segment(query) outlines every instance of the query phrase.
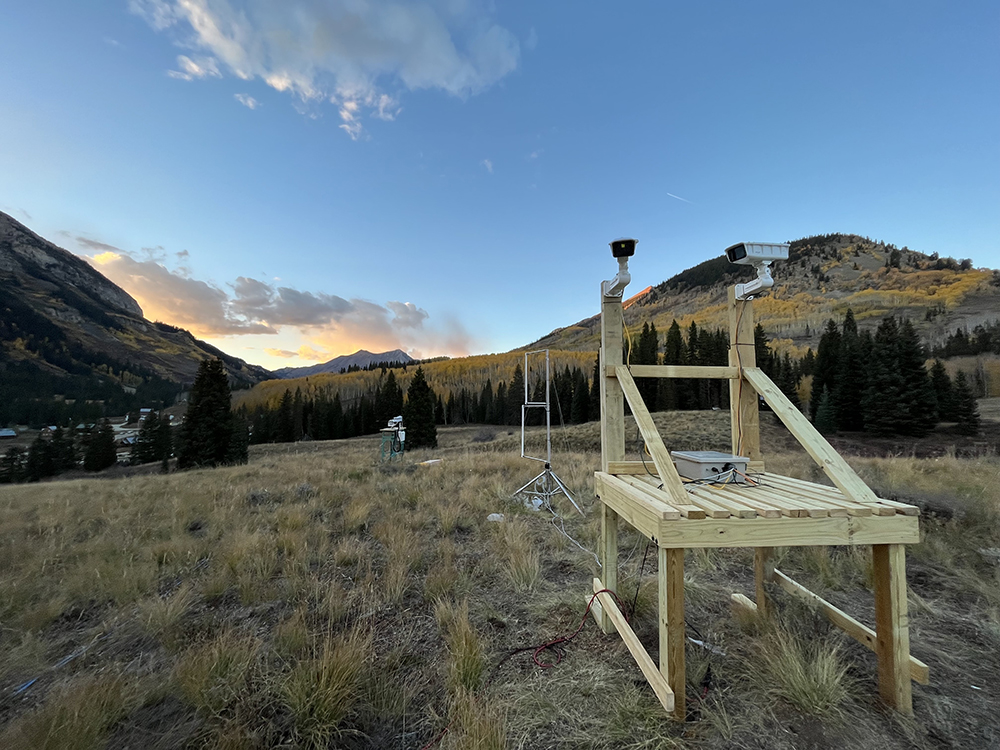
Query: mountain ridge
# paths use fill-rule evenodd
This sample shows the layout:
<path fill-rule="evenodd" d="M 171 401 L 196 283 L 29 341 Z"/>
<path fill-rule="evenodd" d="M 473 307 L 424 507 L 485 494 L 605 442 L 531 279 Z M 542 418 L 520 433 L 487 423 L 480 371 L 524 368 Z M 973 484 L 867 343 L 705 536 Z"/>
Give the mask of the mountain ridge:
<path fill-rule="evenodd" d="M 185 329 L 145 319 L 140 306 L 133 298 L 81 258 L 47 240 L 6 214 L 0 213 L 0 365 L 20 370 L 33 367 L 47 378 L 93 377 L 104 383 L 117 383 L 124 391 L 153 376 L 182 386 L 192 383 L 200 361 L 216 356 L 222 360 L 233 383 L 249 386 L 273 376 L 267 369 L 230 355 L 198 339 Z"/>
<path fill-rule="evenodd" d="M 809 347 L 815 348 L 827 318 L 839 319 L 851 306 L 862 328 L 874 328 L 888 315 L 910 317 L 923 339 L 936 343 L 958 327 L 971 327 L 1000 318 L 1000 271 L 973 267 L 970 261 L 941 258 L 852 234 L 834 233 L 791 241 L 789 259 L 772 265 L 775 284 L 769 293 L 754 302 L 755 321 L 760 322 L 778 350 L 800 355 Z M 674 319 L 684 329 L 694 322 L 700 327 L 727 328 L 727 287 L 755 276 L 752 267 L 731 264 L 721 255 L 691 267 L 656 285 L 636 299 L 624 312 L 629 327 L 653 322 L 662 335 Z M 546 348 L 596 351 L 599 339 L 599 314 L 555 330 L 520 349 Z"/>
<path fill-rule="evenodd" d="M 347 370 L 353 367 L 364 369 L 373 364 L 384 362 L 398 362 L 408 364 L 418 361 L 401 350 L 397 349 L 381 353 L 374 353 L 361 349 L 351 355 L 341 355 L 323 363 L 310 366 L 280 368 L 271 372 L 282 379 L 289 379 L 312 376 L 323 373 L 338 374 L 343 370 Z"/>

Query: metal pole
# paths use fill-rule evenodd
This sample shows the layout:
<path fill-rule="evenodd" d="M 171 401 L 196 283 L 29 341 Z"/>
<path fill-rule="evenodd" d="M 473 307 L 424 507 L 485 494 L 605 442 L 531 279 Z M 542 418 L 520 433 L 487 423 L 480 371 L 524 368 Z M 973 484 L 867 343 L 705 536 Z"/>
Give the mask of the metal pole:
<path fill-rule="evenodd" d="M 548 349 L 546 349 L 546 415 L 547 441 L 547 453 L 546 468 L 549 468 L 551 464 L 551 431 L 550 408 L 550 354 Z"/>

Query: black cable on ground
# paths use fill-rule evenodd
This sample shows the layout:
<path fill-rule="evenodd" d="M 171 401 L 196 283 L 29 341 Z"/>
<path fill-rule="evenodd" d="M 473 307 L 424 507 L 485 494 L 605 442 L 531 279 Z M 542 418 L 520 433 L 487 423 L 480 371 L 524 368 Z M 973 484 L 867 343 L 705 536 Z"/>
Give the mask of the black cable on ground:
<path fill-rule="evenodd" d="M 606 593 L 612 596 L 628 622 L 629 618 L 627 614 L 623 603 L 616 593 L 609 589 L 601 589 L 592 595 L 579 626 L 569 635 L 561 636 L 541 644 L 517 648 L 510 651 L 492 668 L 490 674 L 481 689 L 485 690 L 491 685 L 498 675 L 500 670 L 505 663 L 518 654 L 531 651 L 533 660 L 536 665 L 544 669 L 553 667 L 561 663 L 566 654 L 564 646 L 576 637 L 583 629 L 586 623 L 593 605 L 599 594 Z M 452 721 L 431 740 L 420 749 L 428 750 L 440 741 L 450 729 Z M 551 663 L 540 660 L 540 655 L 547 651 L 551 651 L 555 657 Z"/>

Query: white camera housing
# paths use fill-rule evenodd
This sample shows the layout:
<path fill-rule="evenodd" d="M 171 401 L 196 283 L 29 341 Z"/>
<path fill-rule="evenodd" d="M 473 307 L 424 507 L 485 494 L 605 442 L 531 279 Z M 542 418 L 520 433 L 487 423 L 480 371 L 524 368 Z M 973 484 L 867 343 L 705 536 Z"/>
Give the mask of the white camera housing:
<path fill-rule="evenodd" d="M 752 297 L 757 296 L 773 286 L 774 281 L 770 269 L 771 262 L 778 260 L 787 260 L 789 253 L 789 243 L 775 243 L 743 242 L 732 245 L 724 251 L 729 261 L 735 264 L 756 266 L 758 276 L 754 281 L 744 284 L 736 284 L 735 289 L 736 300 L 745 300 Z"/>
<path fill-rule="evenodd" d="M 741 242 L 728 247 L 725 252 L 729 261 L 736 264 L 751 265 L 757 265 L 766 261 L 787 260 L 789 256 L 789 244 L 749 242 Z"/>

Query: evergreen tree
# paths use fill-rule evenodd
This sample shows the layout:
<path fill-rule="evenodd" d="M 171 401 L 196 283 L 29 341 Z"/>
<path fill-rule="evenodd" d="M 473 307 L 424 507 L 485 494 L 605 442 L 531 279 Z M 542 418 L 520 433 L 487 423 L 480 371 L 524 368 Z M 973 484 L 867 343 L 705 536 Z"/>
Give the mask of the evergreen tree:
<path fill-rule="evenodd" d="M 836 432 L 837 426 L 832 398 L 829 389 L 825 387 L 818 402 L 817 414 L 815 422 L 816 429 L 822 434 L 828 435 Z"/>
<path fill-rule="evenodd" d="M 899 327 L 899 335 L 897 348 L 898 366 L 902 382 L 900 406 L 902 424 L 900 429 L 905 434 L 919 436 L 927 434 L 937 423 L 937 403 L 935 390 L 925 367 L 926 354 L 915 329 L 909 319 L 904 319 Z"/>
<path fill-rule="evenodd" d="M 161 463 L 161 472 L 166 474 L 169 470 L 169 462 L 173 449 L 173 445 L 172 432 L 169 419 L 166 415 L 162 415 L 159 420 L 159 427 L 156 442 L 156 453 Z"/>
<path fill-rule="evenodd" d="M 411 449 L 437 447 L 437 432 L 434 419 L 435 397 L 433 391 L 427 383 L 422 367 L 418 367 L 407 391 L 407 400 L 403 410 L 407 433 L 405 447 Z"/>
<path fill-rule="evenodd" d="M 493 407 L 494 397 L 494 393 L 491 379 L 488 377 L 481 391 L 473 422 L 481 424 L 491 424 L 495 423 L 495 416 Z"/>
<path fill-rule="evenodd" d="M 498 385 L 495 398 L 493 400 L 493 407 L 491 423 L 501 425 L 507 424 L 507 386 L 505 381 L 501 381 Z"/>
<path fill-rule="evenodd" d="M 343 407 L 339 392 L 337 392 L 334 396 L 330 406 L 328 422 L 329 424 L 329 434 L 331 439 L 340 439 L 346 437 L 346 431 Z"/>
<path fill-rule="evenodd" d="M 638 342 L 637 350 L 633 358 L 633 363 L 637 364 L 652 365 L 658 364 L 658 339 L 655 324 L 644 323 Z M 657 403 L 658 387 L 658 380 L 651 378 L 638 378 L 637 383 L 637 388 L 647 408 L 651 412 L 660 410 Z"/>
<path fill-rule="evenodd" d="M 688 339 L 686 349 L 686 364 L 695 366 L 705 364 L 701 361 L 699 343 L 699 331 L 696 324 L 693 320 L 689 327 L 688 334 Z M 700 409 L 704 408 L 702 394 L 701 381 L 696 379 L 686 381 L 689 392 L 689 402 L 686 407 L 689 409 Z"/>
<path fill-rule="evenodd" d="M 600 379 L 601 375 L 600 368 L 600 355 L 595 360 L 593 370 L 590 391 L 590 400 L 589 419 L 592 421 L 600 421 Z"/>
<path fill-rule="evenodd" d="M 559 424 L 566 424 L 570 418 L 573 398 L 573 378 L 567 365 L 562 372 L 556 372 L 553 383 L 555 404 L 554 405 L 554 419 L 558 420 Z"/>
<path fill-rule="evenodd" d="M 23 467 L 24 459 L 24 453 L 22 448 L 15 446 L 11 446 L 6 452 L 0 462 L 0 483 L 17 483 L 23 481 L 24 477 L 24 471 Z"/>
<path fill-rule="evenodd" d="M 380 426 L 384 426 L 389 420 L 402 414 L 403 394 L 393 371 L 389 370 L 376 396 L 376 420 Z"/>
<path fill-rule="evenodd" d="M 690 391 L 688 379 L 662 379 L 661 384 L 660 402 L 662 409 L 672 410 L 688 408 L 689 395 Z M 674 319 L 665 337 L 663 364 L 668 365 L 681 365 L 685 363 L 685 354 L 684 343 L 679 324 Z"/>
<path fill-rule="evenodd" d="M 969 384 L 968 379 L 964 371 L 959 371 L 955 379 L 953 396 L 954 410 L 954 418 L 957 423 L 957 429 L 961 434 L 973 436 L 979 433 L 981 420 L 975 396 Z"/>
<path fill-rule="evenodd" d="M 152 412 L 146 418 L 141 426 L 130 454 L 130 464 L 144 464 L 162 459 L 162 453 L 159 449 L 160 433 L 160 418 L 156 412 Z"/>
<path fill-rule="evenodd" d="M 799 378 L 794 364 L 789 353 L 786 351 L 781 359 L 775 358 L 776 363 L 781 362 L 777 367 L 776 378 L 775 383 L 788 399 L 797 408 L 801 410 L 801 403 L 798 394 L 798 388 Z"/>
<path fill-rule="evenodd" d="M 301 388 L 297 387 L 292 403 L 292 418 L 293 422 L 292 433 L 292 441 L 297 441 L 302 439 L 305 425 L 304 418 L 304 406 Z"/>
<path fill-rule="evenodd" d="M 40 480 L 58 474 L 49 441 L 39 436 L 32 443 L 29 449 L 25 472 L 26 479 L 30 482 L 36 482 Z"/>
<path fill-rule="evenodd" d="M 814 374 L 815 366 L 815 355 L 811 347 L 807 349 L 806 353 L 800 362 L 800 372 L 803 377 L 807 376 L 811 376 Z"/>
<path fill-rule="evenodd" d="M 234 438 L 235 425 L 231 408 L 231 393 L 227 375 L 221 360 L 214 358 L 200 363 L 190 395 L 187 412 L 181 430 L 181 444 L 178 453 L 178 467 L 215 466 L 232 461 L 231 444 Z"/>
<path fill-rule="evenodd" d="M 866 363 L 864 359 L 862 343 L 853 312 L 849 307 L 843 321 L 837 367 L 836 385 L 832 392 L 832 402 L 834 413 L 839 429 L 850 431 L 860 431 L 864 429 L 864 416 L 861 403 L 866 386 Z"/>
<path fill-rule="evenodd" d="M 53 459 L 55 465 L 56 473 L 60 473 L 74 469 L 77 465 L 77 454 L 72 436 L 67 436 L 64 432 L 61 426 L 57 426 L 51 437 L 50 445 Z"/>
<path fill-rule="evenodd" d="M 230 423 L 231 429 L 229 442 L 226 454 L 223 463 L 230 465 L 248 463 L 249 429 L 249 423 L 241 416 L 232 413 Z"/>
<path fill-rule="evenodd" d="M 754 345 L 756 365 L 769 377 L 775 379 L 775 359 L 769 344 L 769 340 L 763 327 L 759 322 L 755 327 L 754 332 Z"/>
<path fill-rule="evenodd" d="M 822 335 L 818 347 L 814 370 L 810 403 L 810 418 L 815 422 L 816 414 L 824 387 L 832 393 L 837 393 L 837 377 L 839 370 L 839 357 L 841 341 L 841 335 L 836 323 L 832 319 L 827 322 L 826 329 Z M 834 411 L 834 422 L 838 417 Z"/>
<path fill-rule="evenodd" d="M 279 404 L 275 429 L 275 441 L 279 443 L 291 442 L 295 441 L 294 430 L 293 397 L 289 389 L 285 389 Z"/>
<path fill-rule="evenodd" d="M 515 368 L 514 375 L 507 396 L 507 401 L 505 418 L 504 423 L 510 425 L 521 425 L 521 407 L 525 400 L 525 386 L 524 373 L 519 362 Z"/>
<path fill-rule="evenodd" d="M 883 320 L 875 334 L 870 360 L 868 384 L 862 399 L 862 405 L 864 412 L 865 430 L 883 436 L 901 433 L 906 417 L 901 410 L 903 381 L 898 368 L 898 343 L 899 335 L 897 322 L 892 316 Z"/>
<path fill-rule="evenodd" d="M 930 377 L 938 405 L 938 416 L 941 421 L 954 421 L 954 407 L 952 383 L 943 364 L 939 359 L 935 359 L 931 369 Z"/>
<path fill-rule="evenodd" d="M 581 424 L 589 421 L 590 399 L 588 385 L 586 377 L 580 369 L 576 368 L 574 371 L 574 382 L 573 397 L 571 409 L 570 421 L 575 424 Z"/>
<path fill-rule="evenodd" d="M 84 469 L 93 472 L 101 471 L 115 464 L 117 460 L 117 455 L 113 429 L 108 420 L 104 418 L 89 438 L 84 458 Z"/>

